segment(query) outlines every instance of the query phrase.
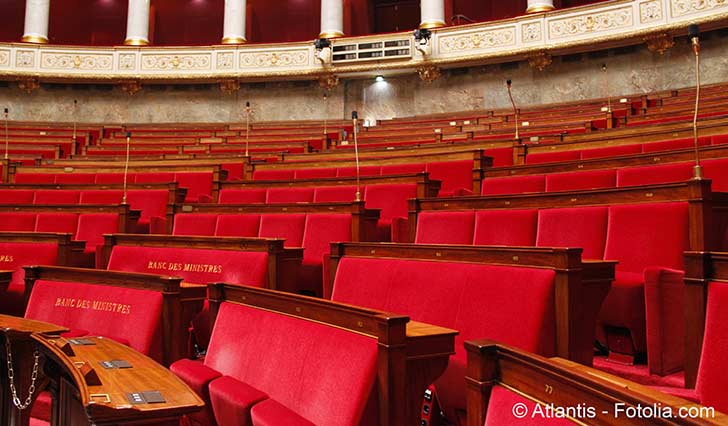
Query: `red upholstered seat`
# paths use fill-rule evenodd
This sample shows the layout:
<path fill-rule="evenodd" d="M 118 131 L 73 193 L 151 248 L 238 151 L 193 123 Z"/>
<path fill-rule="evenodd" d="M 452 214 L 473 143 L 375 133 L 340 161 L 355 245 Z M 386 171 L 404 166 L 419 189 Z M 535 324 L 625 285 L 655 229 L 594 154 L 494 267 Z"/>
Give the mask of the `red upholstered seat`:
<path fill-rule="evenodd" d="M 533 246 L 534 246 L 536 241 L 536 229 L 538 210 L 484 210 L 475 212 L 474 239 L 472 244 L 479 245 Z"/>
<path fill-rule="evenodd" d="M 121 204 L 123 197 L 123 190 L 85 190 L 80 192 L 79 204 Z"/>
<path fill-rule="evenodd" d="M 375 176 L 383 174 L 380 166 L 361 166 L 359 172 L 360 176 Z M 336 169 L 336 177 L 352 177 L 356 176 L 356 167 L 340 167 Z"/>
<path fill-rule="evenodd" d="M 253 173 L 253 180 L 292 180 L 294 177 L 294 170 L 290 169 L 282 169 L 278 170 L 272 169 L 274 170 L 255 170 Z"/>
<path fill-rule="evenodd" d="M 310 179 L 321 178 L 336 177 L 337 173 L 336 168 L 313 168 L 311 169 L 298 169 L 294 171 L 294 179 Z"/>
<path fill-rule="evenodd" d="M 268 399 L 256 405 L 252 408 L 251 413 L 252 422 L 253 426 L 276 426 L 280 425 L 293 426 L 315 426 L 315 424 L 305 419 L 283 405 L 272 399 Z"/>
<path fill-rule="evenodd" d="M 34 204 L 78 204 L 80 199 L 80 192 L 76 190 L 59 190 L 56 189 L 52 190 L 35 190 Z"/>
<path fill-rule="evenodd" d="M 79 215 L 75 213 L 50 213 L 42 212 L 37 214 L 35 232 L 52 232 L 76 234 L 78 226 Z"/>
<path fill-rule="evenodd" d="M 307 214 L 306 218 L 302 244 L 304 248 L 304 254 L 298 280 L 302 289 L 318 296 L 323 296 L 324 266 L 327 256 L 330 252 L 330 242 L 348 242 L 352 240 L 352 218 L 350 214 Z"/>
<path fill-rule="evenodd" d="M 650 166 L 644 166 L 630 167 L 617 169 L 617 186 L 622 187 L 640 185 L 680 182 L 688 180 L 692 177 L 692 163 L 671 163 L 669 164 Z"/>
<path fill-rule="evenodd" d="M 426 163 L 426 171 L 430 173 L 430 178 L 434 180 L 440 180 L 442 183 L 439 196 L 450 196 L 461 190 L 473 191 L 473 171 L 474 165 L 472 160 L 462 160 L 460 161 L 449 161 Z"/>
<path fill-rule="evenodd" d="M 560 151 L 540 153 L 528 154 L 526 157 L 526 164 L 541 164 L 546 163 L 557 162 L 572 161 L 579 160 L 581 157 L 580 151 L 573 150 L 575 151 Z"/>
<path fill-rule="evenodd" d="M 176 172 L 172 181 L 178 183 L 180 188 L 186 188 L 187 192 L 185 200 L 187 202 L 212 202 L 213 172 Z M 139 182 L 138 177 L 137 178 L 137 182 Z"/>
<path fill-rule="evenodd" d="M 60 173 L 56 175 L 54 183 L 61 184 L 90 184 L 95 182 L 95 178 L 94 173 Z"/>
<path fill-rule="evenodd" d="M 212 235 L 219 236 L 242 237 L 257 237 L 259 233 L 260 223 L 260 215 L 256 214 L 239 214 L 235 215 L 219 215 L 217 218 L 217 222 Z"/>
<path fill-rule="evenodd" d="M 728 192 L 728 159 L 724 158 L 720 158 L 716 159 L 712 159 L 701 161 L 705 178 L 712 179 L 712 183 L 711 187 L 714 192 Z"/>
<path fill-rule="evenodd" d="M 17 183 L 37 184 L 40 183 L 55 183 L 55 175 L 50 173 L 16 173 L 14 182 Z"/>
<path fill-rule="evenodd" d="M 586 159 L 603 158 L 617 156 L 637 154 L 642 153 L 642 146 L 639 144 L 634 144 L 630 145 L 620 145 L 597 148 L 581 150 L 580 159 Z"/>
<path fill-rule="evenodd" d="M 728 412 L 728 389 L 726 385 L 728 381 L 728 369 L 726 369 L 725 356 L 728 349 L 728 304 L 728 284 L 718 282 L 710 282 L 708 288 L 708 300 L 705 327 L 705 332 L 696 388 L 701 404 L 714 407 L 718 412 Z"/>
<path fill-rule="evenodd" d="M 0 212 L 0 231 L 34 231 L 36 223 L 37 213 L 2 212 Z"/>
<path fill-rule="evenodd" d="M 318 187 L 314 188 L 313 201 L 318 203 L 331 202 L 349 202 L 355 200 L 356 192 L 356 186 L 351 186 L 348 185 L 344 186 L 338 186 Z"/>
<path fill-rule="evenodd" d="M 591 189 L 610 188 L 616 186 L 616 171 L 613 169 L 604 169 L 602 170 L 595 170 L 575 172 L 555 173 L 545 175 L 546 183 L 545 188 L 547 192 L 560 191 L 588 190 Z"/>
<path fill-rule="evenodd" d="M 377 258 L 344 258 L 340 261 L 335 279 L 332 300 L 407 315 L 413 320 L 459 330 L 455 342 L 456 354 L 451 357 L 447 370 L 436 383 L 439 398 L 450 418 L 455 418 L 452 411 L 465 409 L 465 387 L 463 383 L 466 357 L 462 342 L 476 338 L 488 338 L 547 356 L 553 356 L 555 350 L 554 271 L 550 270 L 465 263 Z M 512 327 L 517 322 L 519 327 Z"/>
<path fill-rule="evenodd" d="M 514 165 L 513 156 L 513 148 L 509 147 L 499 148 L 489 149 L 485 150 L 485 155 L 491 157 L 493 160 L 493 167 L 505 167 Z"/>
<path fill-rule="evenodd" d="M 78 227 L 75 236 L 76 240 L 86 241 L 85 252 L 96 252 L 97 247 L 104 244 L 103 235 L 117 233 L 119 229 L 119 215 L 115 213 L 84 213 L 79 215 L 78 222 Z"/>
<path fill-rule="evenodd" d="M 11 282 L 0 298 L 0 313 L 17 316 L 23 316 L 25 309 L 23 295 L 25 288 L 25 281 L 24 283 L 25 272 L 22 266 L 39 265 L 56 265 L 58 260 L 58 245 L 51 243 L 26 243 L 0 242 L 0 270 L 6 270 L 13 271 Z"/>
<path fill-rule="evenodd" d="M 545 192 L 545 175 L 524 175 L 522 176 L 489 177 L 482 180 L 482 195 L 492 195 L 513 194 L 526 193 Z"/>
<path fill-rule="evenodd" d="M 711 144 L 714 145 L 719 145 L 728 143 L 728 134 L 725 134 L 721 135 L 715 135 L 711 137 Z"/>
<path fill-rule="evenodd" d="M 242 189 L 224 189 L 220 190 L 218 203 L 222 204 L 244 204 L 265 203 L 266 201 L 267 189 L 263 188 L 246 188 Z"/>
<path fill-rule="evenodd" d="M 579 208 L 542 209 L 538 212 L 538 219 L 536 245 L 542 247 L 576 247 L 583 248 L 582 259 L 603 259 L 606 242 L 608 207 L 586 207 Z"/>
<path fill-rule="evenodd" d="M 628 330 L 635 350 L 639 353 L 643 353 L 647 350 L 645 316 L 645 307 L 645 269 L 651 267 L 667 268 L 679 270 L 683 267 L 682 254 L 688 247 L 688 203 L 649 203 L 651 204 L 617 205 L 609 207 L 607 234 L 604 258 L 608 260 L 618 260 L 616 279 L 600 310 L 599 323 L 600 327 L 620 327 Z M 675 298 L 662 298 L 678 302 L 675 306 L 663 306 L 663 312 L 672 312 L 681 316 L 682 304 Z M 650 330 L 655 336 L 675 332 L 675 330 Z M 658 355 L 648 353 L 648 363 L 650 363 L 649 357 Z M 663 284 L 655 282 L 656 287 Z"/>
<path fill-rule="evenodd" d="M 543 425 L 556 426 L 572 426 L 578 424 L 566 418 L 561 418 L 546 415 L 546 407 L 541 411 L 536 411 L 536 403 L 504 387 L 496 385 L 492 388 L 487 408 L 485 426 L 503 426 L 507 425 L 520 426 L 539 426 Z M 527 415 L 521 419 L 514 416 L 514 407 L 518 404 L 525 406 Z M 544 413 L 543 416 L 537 414 Z"/>
<path fill-rule="evenodd" d="M 370 185 L 366 187 L 363 193 L 367 208 L 376 209 L 381 209 L 380 218 L 377 224 L 378 232 L 378 241 L 389 241 L 402 242 L 406 236 L 408 211 L 408 199 L 417 197 L 417 184 L 383 184 L 379 185 Z"/>
<path fill-rule="evenodd" d="M 311 424 L 341 426 L 360 424 L 366 406 L 372 394 L 376 376 L 377 344 L 374 339 L 318 323 L 241 305 L 222 302 L 204 363 L 207 368 L 221 373 L 223 377 L 208 383 L 210 398 L 203 412 L 190 416 L 197 420 L 213 417 L 209 411 L 213 411 L 218 425 L 246 425 L 257 424 L 296 425 L 304 419 Z M 179 361 L 170 368 L 189 383 L 190 377 L 199 374 L 207 377 L 194 379 L 194 388 L 205 388 L 199 383 L 213 375 L 202 370 L 188 361 Z M 275 405 L 257 410 L 255 401 L 265 395 L 276 401 Z M 257 423 L 246 422 L 250 406 L 256 413 Z"/>
<path fill-rule="evenodd" d="M 407 163 L 403 164 L 399 164 L 385 165 L 381 166 L 381 175 L 413 174 L 422 172 L 426 171 L 426 165 L 421 163 Z"/>
<path fill-rule="evenodd" d="M 135 183 L 167 183 L 175 181 L 175 172 L 149 172 L 147 173 L 138 173 L 135 179 Z"/>
<path fill-rule="evenodd" d="M 175 235 L 186 235 L 209 236 L 215 235 L 215 230 L 218 217 L 216 214 L 186 214 L 182 213 L 174 215 L 174 224 L 172 234 Z"/>
<path fill-rule="evenodd" d="M 123 183 L 124 177 L 123 173 L 96 173 L 94 183 L 101 184 L 114 184 Z M 135 174 L 127 174 L 127 183 L 134 183 L 136 178 Z"/>
<path fill-rule="evenodd" d="M 423 212 L 418 215 L 418 219 L 415 239 L 415 243 L 432 244 L 472 244 L 474 232 L 474 222 L 475 214 L 472 210 L 467 212 Z"/>
<path fill-rule="evenodd" d="M 691 137 L 688 138 L 684 138 L 664 141 L 660 142 L 646 143 L 642 145 L 643 152 L 647 153 L 673 150 L 690 148 L 694 148 L 694 139 Z M 708 136 L 698 137 L 698 146 L 706 146 L 711 144 L 711 137 Z"/>
<path fill-rule="evenodd" d="M 260 217 L 260 226 L 258 234 L 259 237 L 276 238 L 283 238 L 286 240 L 284 246 L 287 247 L 302 247 L 303 235 L 306 214 L 262 214 Z"/>
<path fill-rule="evenodd" d="M 157 360 L 161 361 L 161 326 L 162 294 L 157 292 L 110 286 L 85 284 L 69 282 L 54 282 L 37 280 L 31 293 L 25 317 L 61 325 L 71 329 L 81 329 L 88 330 L 89 334 L 127 341 L 132 348 Z"/>
<path fill-rule="evenodd" d="M 275 203 L 288 203 L 311 202 L 313 201 L 313 187 L 292 187 L 290 188 L 284 187 L 278 188 L 269 188 L 267 192 L 266 203 L 270 204 Z"/>
<path fill-rule="evenodd" d="M 141 228 L 141 232 L 147 232 L 155 234 L 166 233 L 166 218 L 169 199 L 169 194 L 168 190 L 135 189 L 137 190 L 127 190 L 127 201 L 131 208 L 135 210 L 140 210 L 141 214 L 138 223 Z"/>
<path fill-rule="evenodd" d="M 0 204 L 6 205 L 7 204 L 32 204 L 34 197 L 34 191 L 30 190 L 7 189 L 0 189 Z"/>

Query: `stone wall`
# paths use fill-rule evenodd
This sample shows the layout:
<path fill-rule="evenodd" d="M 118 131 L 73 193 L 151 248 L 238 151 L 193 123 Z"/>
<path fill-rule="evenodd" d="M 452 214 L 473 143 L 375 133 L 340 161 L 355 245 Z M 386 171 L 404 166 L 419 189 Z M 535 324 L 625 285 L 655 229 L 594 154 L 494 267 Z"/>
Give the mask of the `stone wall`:
<path fill-rule="evenodd" d="M 216 84 L 147 86 L 134 95 L 128 95 L 115 86 L 99 85 L 44 84 L 30 95 L 22 91 L 12 82 L 0 88 L 0 108 L 9 106 L 11 120 L 59 122 L 73 121 L 72 108 L 73 100 L 78 99 L 78 121 L 93 123 L 155 123 L 230 122 L 241 121 L 245 101 L 251 101 L 257 121 L 320 119 L 326 114 L 331 119 L 349 117 L 352 110 L 358 110 L 361 118 L 372 120 L 422 114 L 509 107 L 504 80 L 512 78 L 514 96 L 520 106 L 536 105 L 603 97 L 608 92 L 614 97 L 694 86 L 693 56 L 688 41 L 676 38 L 676 46 L 662 55 L 651 52 L 643 45 L 606 51 L 552 58 L 554 63 L 541 72 L 524 62 L 488 65 L 444 71 L 439 79 L 432 83 L 425 83 L 414 73 L 388 77 L 385 82 L 376 83 L 373 79 L 345 80 L 332 92 L 326 106 L 317 82 L 283 82 L 243 84 L 238 92 L 223 93 Z M 728 82 L 728 32 L 709 32 L 703 43 L 702 58 L 702 84 Z M 602 62 L 608 65 L 608 85 L 601 70 Z"/>

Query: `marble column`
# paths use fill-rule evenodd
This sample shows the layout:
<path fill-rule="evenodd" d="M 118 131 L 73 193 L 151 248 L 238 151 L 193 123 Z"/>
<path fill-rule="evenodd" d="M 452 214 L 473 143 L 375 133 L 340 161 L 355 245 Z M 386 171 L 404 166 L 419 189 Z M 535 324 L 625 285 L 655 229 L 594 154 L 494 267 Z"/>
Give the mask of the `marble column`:
<path fill-rule="evenodd" d="M 124 45 L 144 46 L 149 44 L 148 33 L 149 35 L 149 26 L 150 0 L 129 0 L 128 7 L 126 40 L 125 38 Z"/>
<path fill-rule="evenodd" d="M 247 42 L 246 37 L 246 0 L 225 0 L 224 19 L 224 26 L 222 44 L 242 44 Z"/>
<path fill-rule="evenodd" d="M 420 29 L 426 29 L 442 27 L 446 25 L 445 18 L 445 9 L 444 0 L 420 0 L 421 16 L 421 22 L 419 26 Z"/>
<path fill-rule="evenodd" d="M 535 13 L 547 12 L 555 9 L 555 7 L 552 0 L 527 0 L 527 6 L 526 14 Z"/>
<path fill-rule="evenodd" d="M 26 5 L 24 27 L 24 33 L 21 40 L 24 42 L 37 43 L 48 43 L 48 28 L 50 5 L 50 0 L 26 0 Z"/>
<path fill-rule="evenodd" d="M 344 36 L 343 27 L 343 0 L 321 0 L 321 30 L 318 38 L 334 38 Z"/>

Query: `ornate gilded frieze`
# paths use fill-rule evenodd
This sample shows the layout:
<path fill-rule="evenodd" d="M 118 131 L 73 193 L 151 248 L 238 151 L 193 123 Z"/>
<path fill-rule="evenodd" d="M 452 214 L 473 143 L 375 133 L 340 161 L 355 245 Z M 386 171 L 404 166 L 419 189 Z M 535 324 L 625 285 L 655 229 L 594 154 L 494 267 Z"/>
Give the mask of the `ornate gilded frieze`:
<path fill-rule="evenodd" d="M 660 21 L 663 19 L 663 2 L 660 0 L 654 0 L 641 3 L 639 7 L 640 9 L 640 23 L 644 24 L 649 23 Z"/>
<path fill-rule="evenodd" d="M 633 9 L 629 7 L 595 14 L 589 13 L 552 21 L 549 22 L 549 34 L 551 39 L 561 39 L 575 36 L 579 36 L 601 32 L 628 28 L 633 25 Z"/>
<path fill-rule="evenodd" d="M 109 71 L 113 69 L 113 56 L 109 54 L 107 55 L 87 55 L 47 52 L 41 52 L 41 69 L 88 70 L 107 70 Z"/>
<path fill-rule="evenodd" d="M 240 68 L 262 67 L 269 68 L 290 67 L 310 65 L 310 52 L 307 50 L 299 50 L 295 51 L 271 51 L 244 53 L 240 53 Z"/>
<path fill-rule="evenodd" d="M 142 54 L 141 67 L 142 70 L 158 71 L 183 70 L 211 70 L 211 53 L 205 54 L 168 54 L 164 55 L 156 54 Z"/>
<path fill-rule="evenodd" d="M 728 7 L 728 0 L 671 0 L 671 11 L 673 17 L 679 17 L 706 12 Z"/>
<path fill-rule="evenodd" d="M 501 28 L 488 31 L 474 31 L 463 34 L 458 34 L 451 36 L 444 36 L 439 39 L 439 49 L 440 53 L 448 53 L 468 51 L 507 46 L 514 46 L 516 39 L 516 35 L 515 26 L 511 27 Z"/>

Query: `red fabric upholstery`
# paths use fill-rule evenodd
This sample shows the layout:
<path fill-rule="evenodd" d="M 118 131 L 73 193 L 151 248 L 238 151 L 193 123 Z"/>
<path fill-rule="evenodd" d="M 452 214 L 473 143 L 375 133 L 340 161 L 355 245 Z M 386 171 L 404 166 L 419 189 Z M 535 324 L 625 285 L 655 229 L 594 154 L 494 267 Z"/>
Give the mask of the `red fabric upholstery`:
<path fill-rule="evenodd" d="M 575 423 L 565 418 L 559 418 L 555 416 L 537 415 L 541 412 L 546 413 L 546 407 L 541 411 L 536 411 L 536 403 L 512 391 L 501 386 L 496 385 L 492 389 L 488 403 L 485 426 L 503 426 L 507 425 L 520 426 L 539 426 L 543 425 L 556 426 L 573 426 Z M 527 415 L 523 418 L 518 418 L 513 415 L 516 404 L 521 404 L 525 405 Z"/>
<path fill-rule="evenodd" d="M 590 149 L 582 150 L 580 155 L 581 159 L 587 159 L 602 158 L 625 155 L 638 154 L 642 152 L 642 146 L 638 144 L 634 144 L 632 145 L 621 145 Z"/>
<path fill-rule="evenodd" d="M 538 210 L 483 210 L 475 212 L 474 239 L 472 244 L 479 245 L 534 246 L 536 241 L 536 229 Z"/>
<path fill-rule="evenodd" d="M 219 425 L 230 425 L 234 424 L 247 425 L 252 424 L 250 412 L 254 405 L 269 398 L 267 394 L 247 384 L 228 376 L 224 376 L 214 380 L 210 383 L 209 388 L 211 406 L 216 420 Z"/>
<path fill-rule="evenodd" d="M 420 173 L 426 171 L 426 165 L 421 163 L 406 163 L 404 164 L 399 164 L 385 165 L 381 166 L 381 175 L 386 175 L 409 174 Z"/>
<path fill-rule="evenodd" d="M 136 175 L 135 182 L 138 183 L 164 183 L 175 182 L 175 172 L 149 172 L 147 173 L 139 173 Z"/>
<path fill-rule="evenodd" d="M 606 241 L 608 208 L 604 207 L 585 207 L 583 208 L 572 208 L 544 209 L 539 211 L 538 218 L 536 245 L 542 247 L 578 247 L 583 248 L 582 259 L 603 259 Z"/>
<path fill-rule="evenodd" d="M 56 189 L 52 190 L 35 190 L 34 204 L 79 204 L 80 192 L 76 190 L 61 190 Z"/>
<path fill-rule="evenodd" d="M 123 183 L 123 173 L 96 173 L 94 182 L 98 184 L 112 184 Z M 135 180 L 135 174 L 127 174 L 127 183 L 133 183 Z"/>
<path fill-rule="evenodd" d="M 323 293 L 323 264 L 325 256 L 330 254 L 330 242 L 350 242 L 352 238 L 352 218 L 350 214 L 307 214 L 305 221 L 305 226 L 302 244 L 304 248 L 304 253 L 298 281 L 301 285 L 301 289 L 305 290 L 320 297 Z"/>
<path fill-rule="evenodd" d="M 76 234 L 78 226 L 79 215 L 75 213 L 44 213 L 37 213 L 37 217 L 35 231 L 38 232 L 54 232 Z"/>
<path fill-rule="evenodd" d="M 243 284 L 256 287 L 265 287 L 267 283 L 267 268 L 268 254 L 264 252 L 253 252 L 183 248 L 136 247 L 130 246 L 114 246 L 109 260 L 108 269 L 121 271 L 146 273 L 182 277 L 187 282 L 191 283 L 204 284 L 212 282 L 227 282 L 235 284 Z"/>
<path fill-rule="evenodd" d="M 205 362 L 207 366 L 263 392 L 300 416 L 315 424 L 348 426 L 359 423 L 366 404 L 372 391 L 376 376 L 377 342 L 371 338 L 332 327 L 246 306 L 223 303 L 220 308 Z"/>
<path fill-rule="evenodd" d="M 646 143 L 642 145 L 643 152 L 647 153 L 682 149 L 694 147 L 694 139 L 690 137 L 688 138 L 684 138 L 664 141 L 660 142 Z M 698 146 L 705 146 L 709 145 L 711 141 L 711 137 L 708 136 L 698 137 Z"/>
<path fill-rule="evenodd" d="M 660 268 L 647 268 L 644 274 L 645 290 L 648 367 L 651 373 L 662 376 L 682 370 L 684 366 L 685 332 L 684 302 L 684 271 Z"/>
<path fill-rule="evenodd" d="M 180 187 L 187 188 L 186 202 L 201 202 L 211 200 L 212 195 L 213 177 L 213 172 L 175 172 L 173 181 L 178 182 Z"/>
<path fill-rule="evenodd" d="M 272 238 L 285 238 L 285 247 L 302 247 L 304 225 L 306 214 L 262 214 L 260 218 L 260 226 L 258 236 Z"/>
<path fill-rule="evenodd" d="M 315 426 L 315 424 L 305 419 L 276 401 L 271 399 L 267 399 L 253 407 L 251 411 L 252 422 L 253 426 L 276 426 L 280 425 L 293 426 Z"/>
<path fill-rule="evenodd" d="M 426 164 L 426 171 L 430 173 L 430 178 L 434 180 L 441 180 L 442 183 L 440 191 L 440 195 L 451 195 L 456 191 L 460 189 L 472 190 L 473 186 L 473 171 L 474 165 L 472 160 L 455 161 L 434 162 Z"/>
<path fill-rule="evenodd" d="M 216 223 L 219 217 L 215 214 L 189 214 L 179 213 L 174 216 L 174 224 L 172 234 L 175 235 L 186 235 L 209 236 L 215 235 Z"/>
<path fill-rule="evenodd" d="M 121 204 L 123 197 L 123 190 L 86 190 L 81 192 L 79 202 L 81 204 Z"/>
<path fill-rule="evenodd" d="M 0 189 L 0 204 L 6 205 L 7 204 L 32 204 L 34 197 L 34 191 L 30 190 L 8 189 Z"/>
<path fill-rule="evenodd" d="M 166 220 L 166 216 L 169 199 L 169 192 L 166 190 L 160 190 L 143 189 L 139 190 L 127 190 L 127 201 L 132 209 L 141 211 L 139 223 L 145 225 L 150 223 L 153 217 L 162 220 Z"/>
<path fill-rule="evenodd" d="M 27 183 L 31 184 L 40 183 L 55 183 L 55 175 L 48 173 L 16 173 L 14 183 Z"/>
<path fill-rule="evenodd" d="M 513 157 L 513 148 L 509 147 L 499 148 L 489 149 L 485 150 L 485 155 L 491 157 L 493 160 L 493 167 L 502 167 L 511 166 L 514 164 Z"/>
<path fill-rule="evenodd" d="M 253 173 L 253 180 L 292 180 L 294 177 L 294 171 L 290 169 L 282 169 L 278 170 L 272 169 L 274 170 L 255 170 Z"/>
<path fill-rule="evenodd" d="M 75 236 L 76 240 L 86 241 L 86 246 L 85 250 L 88 252 L 95 252 L 98 245 L 102 245 L 104 242 L 103 235 L 117 233 L 119 229 L 119 215 L 115 213 L 85 213 L 79 215 L 78 222 L 78 227 Z"/>
<path fill-rule="evenodd" d="M 254 214 L 240 214 L 238 215 L 219 215 L 217 218 L 217 222 L 214 231 L 212 235 L 219 236 L 250 237 L 257 237 L 259 232 L 260 224 L 260 215 Z"/>
<path fill-rule="evenodd" d="M 456 353 L 451 359 L 446 371 L 436 384 L 440 401 L 447 412 L 465 408 L 465 388 L 463 384 L 466 356 L 463 346 L 465 339 L 488 338 L 547 356 L 553 356 L 555 349 L 554 271 L 550 270 L 451 262 L 344 257 L 339 264 L 335 279 L 332 300 L 408 315 L 414 320 L 459 330 L 455 343 Z M 517 322 L 519 327 L 512 327 Z"/>
<path fill-rule="evenodd" d="M 721 135 L 715 135 L 711 137 L 711 144 L 714 145 L 719 145 L 728 143 L 728 134 L 725 134 Z"/>
<path fill-rule="evenodd" d="M 417 197 L 417 184 L 382 184 L 380 185 L 370 185 L 365 188 L 364 193 L 367 208 L 380 209 L 380 218 L 378 222 L 378 241 L 392 241 L 392 222 L 394 218 L 401 218 L 406 221 L 408 214 L 408 199 Z"/>
<path fill-rule="evenodd" d="M 382 174 L 380 166 L 364 166 L 359 169 L 360 176 L 376 176 Z M 340 167 L 336 169 L 336 177 L 351 177 L 356 176 L 356 167 Z"/>
<path fill-rule="evenodd" d="M 724 158 L 720 158 L 718 159 L 713 159 L 701 161 L 705 177 L 711 179 L 712 183 L 711 187 L 714 192 L 728 192 L 728 159 Z"/>
<path fill-rule="evenodd" d="M 23 297 L 25 286 L 24 278 L 25 274 L 23 266 L 38 265 L 56 265 L 58 260 L 58 245 L 51 243 L 24 243 L 0 242 L 0 270 L 8 270 L 13 272 L 11 281 L 7 289 L 0 298 L 0 312 L 7 315 L 21 316 L 24 314 L 25 308 L 23 301 Z"/>
<path fill-rule="evenodd" d="M 545 192 L 545 175 L 524 175 L 520 176 L 490 177 L 483 179 L 481 195 L 492 195 L 513 194 L 539 192 Z"/>
<path fill-rule="evenodd" d="M 356 186 L 350 186 L 340 186 L 318 187 L 314 188 L 313 202 L 321 203 L 326 202 L 349 202 L 355 200 L 356 192 Z"/>
<path fill-rule="evenodd" d="M 290 188 L 284 187 L 278 188 L 269 188 L 267 192 L 266 203 L 288 203 L 311 202 L 313 201 L 313 187 L 292 187 Z"/>
<path fill-rule="evenodd" d="M 170 365 L 170 370 L 187 384 L 196 393 L 204 400 L 205 406 L 202 410 L 190 416 L 195 422 L 195 424 L 206 425 L 214 425 L 215 421 L 210 402 L 209 385 L 215 379 L 222 377 L 220 373 L 204 365 L 201 360 L 182 359 L 175 362 Z"/>
<path fill-rule="evenodd" d="M 37 214 L 33 213 L 0 212 L 0 231 L 34 231 L 36 222 Z"/>
<path fill-rule="evenodd" d="M 556 152 L 551 152 L 528 154 L 526 157 L 526 164 L 539 164 L 555 162 L 573 161 L 581 159 L 581 155 L 580 151 L 554 151 Z"/>
<path fill-rule="evenodd" d="M 679 182 L 689 180 L 692 176 L 692 164 L 688 163 L 672 163 L 663 165 L 630 167 L 617 169 L 617 186 L 620 187 L 640 185 Z"/>
<path fill-rule="evenodd" d="M 467 212 L 423 212 L 418 215 L 418 220 L 415 239 L 415 243 L 432 244 L 472 244 L 474 232 L 474 222 L 475 214 L 472 210 Z"/>
<path fill-rule="evenodd" d="M 221 189 L 219 195 L 219 204 L 242 204 L 261 203 L 265 203 L 267 191 L 265 188 L 247 188 L 243 189 Z"/>
<path fill-rule="evenodd" d="M 556 173 L 545 175 L 546 182 L 545 186 L 546 192 L 583 190 L 616 187 L 616 171 L 612 169 L 605 169 L 603 170 L 597 170 L 576 172 Z"/>
<path fill-rule="evenodd" d="M 61 174 L 56 174 L 55 183 L 62 184 L 89 184 L 95 182 L 95 177 L 93 173 L 74 173 L 70 174 L 66 173 L 59 173 Z"/>
<path fill-rule="evenodd" d="M 711 282 L 708 287 L 708 299 L 705 332 L 696 388 L 700 401 L 704 405 L 711 406 L 723 413 L 728 412 L 728 389 L 726 385 L 728 381 L 728 369 L 726 369 L 725 358 L 728 347 L 728 311 L 726 307 L 728 303 L 728 287 L 727 283 Z"/>
<path fill-rule="evenodd" d="M 299 169 L 295 170 L 294 175 L 294 179 L 310 179 L 321 178 L 336 177 L 337 173 L 336 168 L 314 168 L 310 169 Z"/>
<path fill-rule="evenodd" d="M 157 292 L 118 287 L 67 282 L 54 282 L 37 280 L 32 290 L 25 317 L 61 325 L 71 329 L 88 329 L 90 334 L 128 341 L 131 348 L 161 361 L 161 341 L 159 337 L 161 329 L 162 294 Z"/>

